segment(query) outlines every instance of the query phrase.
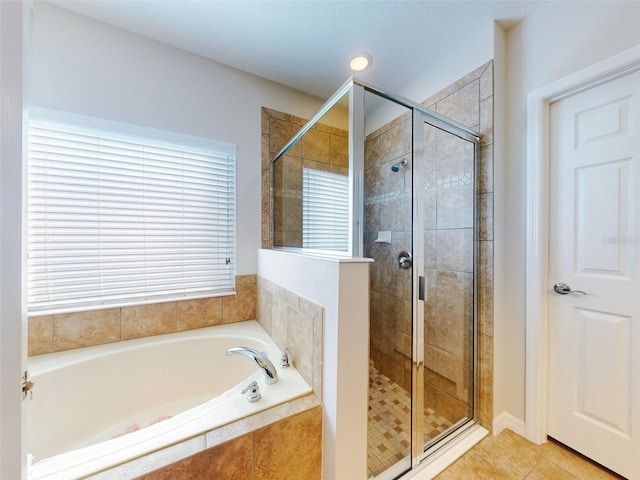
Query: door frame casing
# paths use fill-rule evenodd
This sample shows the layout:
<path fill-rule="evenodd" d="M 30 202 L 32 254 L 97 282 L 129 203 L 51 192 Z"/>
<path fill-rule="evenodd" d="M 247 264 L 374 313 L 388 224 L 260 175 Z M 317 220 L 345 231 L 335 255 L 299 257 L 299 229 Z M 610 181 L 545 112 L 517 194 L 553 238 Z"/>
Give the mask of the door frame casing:
<path fill-rule="evenodd" d="M 548 327 L 548 296 L 549 288 L 547 284 L 549 252 L 549 183 L 550 179 L 549 168 L 550 107 L 552 103 L 631 73 L 640 70 L 640 45 L 623 52 L 529 93 L 527 97 L 526 234 L 525 342 L 525 435 L 528 440 L 540 444 L 546 441 L 548 429 L 548 356 L 549 350 Z"/>
<path fill-rule="evenodd" d="M 26 302 L 26 251 L 25 247 L 26 193 L 26 142 L 25 129 L 27 100 L 29 17 L 31 2 L 0 2 L 0 227 L 0 351 L 0 383 L 3 387 L 0 393 L 0 478 L 27 479 L 27 457 L 24 445 L 26 415 L 20 390 L 22 382 L 21 376 L 27 365 L 27 325 Z"/>

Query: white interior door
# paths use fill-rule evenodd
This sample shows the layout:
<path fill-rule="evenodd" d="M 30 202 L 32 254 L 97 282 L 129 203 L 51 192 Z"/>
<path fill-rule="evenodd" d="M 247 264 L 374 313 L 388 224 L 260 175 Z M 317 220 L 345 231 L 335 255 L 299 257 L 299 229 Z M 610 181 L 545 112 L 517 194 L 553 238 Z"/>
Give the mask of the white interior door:
<path fill-rule="evenodd" d="M 548 431 L 550 436 L 630 479 L 640 479 L 640 134 L 640 72 L 635 72 L 551 104 L 550 129 L 550 184 L 549 305 L 549 402 Z M 569 285 L 573 293 L 557 294 L 553 287 L 558 281 Z M 583 290 L 586 295 L 574 291 Z"/>

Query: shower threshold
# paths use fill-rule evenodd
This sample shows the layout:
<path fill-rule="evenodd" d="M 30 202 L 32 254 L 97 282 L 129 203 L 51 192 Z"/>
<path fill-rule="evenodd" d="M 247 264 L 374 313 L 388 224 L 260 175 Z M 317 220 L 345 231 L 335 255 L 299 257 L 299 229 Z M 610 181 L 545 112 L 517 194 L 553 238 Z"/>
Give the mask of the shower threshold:
<path fill-rule="evenodd" d="M 390 480 L 394 478 L 401 480 L 424 480 L 431 479 L 443 471 L 457 460 L 490 433 L 483 427 L 473 421 L 469 421 L 454 432 L 449 434 L 439 442 L 435 444 L 426 451 L 426 456 L 420 465 L 404 475 L 395 477 L 376 477 L 376 480 Z"/>
<path fill-rule="evenodd" d="M 435 444 L 426 451 L 426 456 L 420 465 L 409 471 L 411 467 L 411 460 L 409 456 L 398 462 L 376 476 L 370 476 L 368 480 L 427 480 L 432 479 L 452 464 L 479 442 L 489 433 L 485 428 L 473 422 L 469 422 L 458 430 L 443 437 L 441 441 Z"/>

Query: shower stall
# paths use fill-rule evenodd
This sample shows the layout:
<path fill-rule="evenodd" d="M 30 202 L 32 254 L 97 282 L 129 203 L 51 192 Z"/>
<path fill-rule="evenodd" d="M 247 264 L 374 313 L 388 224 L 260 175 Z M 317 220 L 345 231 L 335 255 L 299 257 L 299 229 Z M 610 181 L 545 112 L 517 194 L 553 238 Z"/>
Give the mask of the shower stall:
<path fill-rule="evenodd" d="M 369 384 L 367 477 L 384 480 L 398 478 L 433 457 L 477 422 L 478 400 L 477 295 L 478 245 L 476 197 L 477 168 L 480 134 L 424 106 L 351 78 L 323 106 L 285 145 L 272 161 L 271 236 L 273 248 L 302 249 L 307 252 L 370 258 L 369 293 Z M 326 125 L 322 119 L 344 115 L 345 129 Z"/>

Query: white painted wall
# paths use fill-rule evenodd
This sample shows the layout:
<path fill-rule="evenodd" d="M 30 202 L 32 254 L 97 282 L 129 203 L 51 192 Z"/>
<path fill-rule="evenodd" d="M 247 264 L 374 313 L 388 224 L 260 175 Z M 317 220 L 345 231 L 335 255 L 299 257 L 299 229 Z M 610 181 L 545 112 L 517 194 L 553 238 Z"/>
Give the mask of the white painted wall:
<path fill-rule="evenodd" d="M 520 23 L 507 32 L 506 51 L 505 115 L 504 120 L 506 147 L 503 158 L 495 160 L 500 169 L 496 174 L 494 206 L 496 212 L 495 225 L 495 250 L 496 316 L 495 321 L 496 341 L 495 356 L 496 372 L 505 377 L 497 381 L 494 393 L 494 413 L 508 412 L 517 419 L 524 420 L 525 408 L 525 303 L 525 243 L 526 97 L 527 93 L 640 43 L 640 2 L 630 2 L 548 2 L 542 4 Z"/>
<path fill-rule="evenodd" d="M 324 480 L 345 479 L 367 479 L 367 436 L 369 332 L 369 262 L 361 259 L 350 260 L 327 257 L 315 257 L 277 250 L 260 250 L 258 254 L 258 274 L 287 289 L 322 306 L 324 310 L 323 391 L 323 476 Z"/>
<path fill-rule="evenodd" d="M 30 104 L 233 143 L 237 145 L 237 230 L 238 274 L 256 273 L 256 250 L 260 247 L 261 131 L 261 106 L 267 107 L 308 118 L 323 104 L 322 100 L 280 85 L 92 19 L 44 2 L 34 2 L 31 25 L 30 74 Z M 332 112 L 322 122 L 342 126 L 344 121 Z"/>
<path fill-rule="evenodd" d="M 414 78 L 408 79 L 404 86 L 399 90 L 390 93 L 401 95 L 409 100 L 420 103 L 454 83 L 465 75 L 494 58 L 493 23 L 488 23 L 477 30 L 474 40 L 465 45 L 463 49 L 453 52 L 444 45 L 439 48 L 432 64 L 424 66 L 423 74 Z M 381 101 L 372 108 L 368 104 L 366 118 L 365 133 L 368 134 L 401 115 L 408 111 L 389 101 Z M 368 94 L 365 101 L 371 101 Z M 377 86 L 384 89 L 384 84 Z M 364 76 L 362 82 L 367 83 Z"/>
<path fill-rule="evenodd" d="M 424 72 L 421 76 L 408 80 L 406 85 L 398 93 L 413 101 L 420 103 L 449 86 L 476 68 L 494 58 L 493 29 L 493 24 L 490 22 L 477 29 L 473 39 L 465 44 L 461 49 L 453 51 L 444 44 L 433 46 L 423 46 L 423 48 L 436 48 L 439 54 L 431 64 L 424 66 Z"/>
<path fill-rule="evenodd" d="M 495 23 L 494 31 L 494 179 L 494 292 L 503 292 L 513 286 L 508 281 L 505 269 L 505 257 L 502 253 L 508 250 L 503 230 L 508 226 L 505 220 L 507 206 L 503 186 L 507 183 L 505 177 L 507 171 L 506 158 L 506 107 L 508 103 L 506 94 L 507 66 L 507 36 L 504 29 Z M 506 307 L 505 296 L 493 294 L 499 298 L 499 302 L 494 300 L 494 417 L 506 410 L 505 401 L 507 382 L 506 370 L 509 364 L 504 361 L 503 351 L 507 343 L 506 328 L 495 328 L 500 324 L 499 319 L 506 319 L 504 311 Z"/>

